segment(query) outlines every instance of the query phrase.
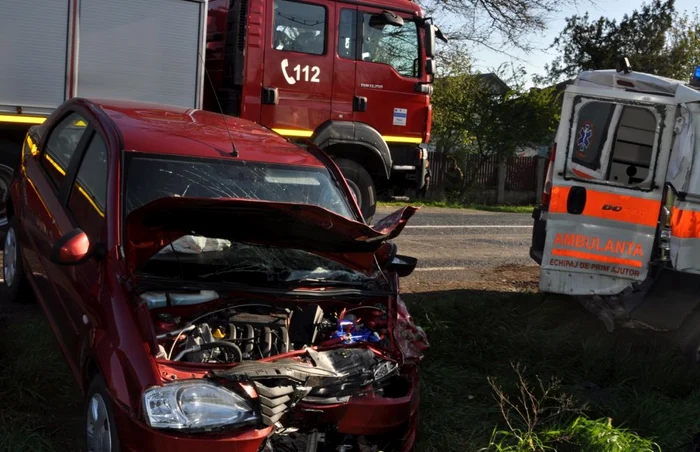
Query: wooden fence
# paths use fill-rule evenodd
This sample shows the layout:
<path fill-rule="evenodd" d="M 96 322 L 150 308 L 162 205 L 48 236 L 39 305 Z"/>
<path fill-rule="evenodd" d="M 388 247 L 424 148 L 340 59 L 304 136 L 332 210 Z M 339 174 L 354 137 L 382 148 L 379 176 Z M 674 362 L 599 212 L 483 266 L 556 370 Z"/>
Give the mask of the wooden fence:
<path fill-rule="evenodd" d="M 433 153 L 430 160 L 431 180 L 431 190 L 443 190 L 448 180 L 447 171 L 457 176 L 450 179 L 466 177 L 468 185 L 475 189 L 498 189 L 498 173 L 499 159 L 495 157 L 489 157 L 469 156 L 459 171 L 455 169 L 455 161 L 446 153 Z M 538 157 L 511 157 L 506 160 L 506 173 L 505 190 L 520 191 L 537 191 L 537 167 Z"/>

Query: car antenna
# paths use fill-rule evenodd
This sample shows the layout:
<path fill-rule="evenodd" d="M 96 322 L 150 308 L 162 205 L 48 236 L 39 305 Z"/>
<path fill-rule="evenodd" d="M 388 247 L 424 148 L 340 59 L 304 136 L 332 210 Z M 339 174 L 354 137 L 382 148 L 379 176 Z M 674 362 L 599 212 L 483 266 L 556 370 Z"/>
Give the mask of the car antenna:
<path fill-rule="evenodd" d="M 208 81 L 215 99 L 217 103 L 218 108 L 223 120 L 228 136 L 232 148 L 230 154 L 234 157 L 239 157 L 239 152 L 232 137 L 227 121 L 226 115 L 225 115 L 218 96 L 216 92 L 215 88 L 208 71 L 203 57 L 200 51 L 199 53 L 200 59 L 202 63 L 204 69 L 205 75 Z"/>

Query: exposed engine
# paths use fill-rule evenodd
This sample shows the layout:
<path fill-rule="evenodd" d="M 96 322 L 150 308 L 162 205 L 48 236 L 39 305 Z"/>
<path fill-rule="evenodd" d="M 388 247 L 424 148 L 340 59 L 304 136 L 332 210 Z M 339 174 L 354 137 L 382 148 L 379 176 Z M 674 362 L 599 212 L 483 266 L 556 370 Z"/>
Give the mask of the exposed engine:
<path fill-rule="evenodd" d="M 266 358 L 311 346 L 360 343 L 364 342 L 386 345 L 388 336 L 386 308 L 382 306 L 357 306 L 350 309 L 330 310 L 326 313 L 318 304 L 307 304 L 290 309 L 261 304 L 240 304 L 208 313 L 192 319 L 179 318 L 167 313 L 156 314 L 156 329 L 161 350 L 160 357 L 175 361 L 206 363 L 222 363 L 226 364 Z M 141 299 L 153 299 L 164 294 L 145 293 Z"/>
<path fill-rule="evenodd" d="M 290 308 L 258 303 L 242 303 L 219 309 L 192 318 L 176 317 L 164 310 L 153 311 L 160 350 L 159 357 L 178 362 L 201 363 L 238 364 L 232 367 L 213 368 L 209 374 L 221 384 L 253 386 L 257 394 L 262 424 L 275 427 L 275 433 L 268 438 L 264 451 L 372 451 L 393 449 L 384 437 L 349 436 L 337 432 L 331 424 L 322 424 L 315 428 L 318 409 L 291 410 L 298 404 L 332 408 L 349 401 L 351 397 L 366 394 L 391 398 L 406 396 L 410 383 L 400 374 L 399 363 L 383 357 L 361 344 L 368 343 L 380 348 L 389 347 L 387 307 L 380 305 L 355 305 L 326 302 L 324 309 L 318 304 L 301 304 Z M 145 293 L 141 299 L 158 300 L 158 307 L 192 304 L 188 302 L 162 301 L 171 298 L 169 294 Z M 212 299 L 212 294 L 207 293 L 200 298 Z"/>

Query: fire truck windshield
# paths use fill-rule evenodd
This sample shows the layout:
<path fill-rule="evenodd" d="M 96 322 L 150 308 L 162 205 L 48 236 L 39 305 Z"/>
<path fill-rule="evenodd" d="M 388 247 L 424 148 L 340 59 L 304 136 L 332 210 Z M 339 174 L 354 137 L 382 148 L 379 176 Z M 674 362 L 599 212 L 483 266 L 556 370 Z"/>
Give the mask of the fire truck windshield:
<path fill-rule="evenodd" d="M 363 13 L 363 29 L 362 60 L 371 62 L 382 63 L 390 65 L 402 76 L 416 78 L 420 77 L 419 39 L 418 28 L 415 21 L 404 19 L 404 26 L 385 25 L 378 27 L 370 26 L 371 13 Z"/>

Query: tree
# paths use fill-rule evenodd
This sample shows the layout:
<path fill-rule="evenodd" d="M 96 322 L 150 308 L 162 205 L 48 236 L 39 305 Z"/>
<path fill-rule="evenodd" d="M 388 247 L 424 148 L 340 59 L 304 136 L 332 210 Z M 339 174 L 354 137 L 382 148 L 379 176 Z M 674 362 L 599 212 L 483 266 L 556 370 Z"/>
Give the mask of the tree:
<path fill-rule="evenodd" d="M 460 71 L 453 67 L 450 74 L 436 80 L 432 102 L 434 110 L 433 140 L 439 152 L 444 152 L 454 157 L 460 176 L 458 195 L 463 198 L 469 190 L 475 175 L 486 161 L 494 157 L 501 158 L 512 156 L 518 151 L 548 143 L 553 137 L 558 121 L 559 106 L 556 101 L 554 88 L 546 89 L 533 88 L 528 90 L 524 89 L 522 81 L 526 75 L 522 69 L 514 70 L 510 77 L 506 77 L 504 67 L 496 74 L 484 75 L 474 73 L 467 64 Z M 505 79 L 508 86 L 502 86 L 492 80 Z"/>
<path fill-rule="evenodd" d="M 620 22 L 603 17 L 593 21 L 588 14 L 567 18 L 567 24 L 552 45 L 560 54 L 551 64 L 546 66 L 547 75 L 538 82 L 555 82 L 565 78 L 572 78 L 582 70 L 613 69 L 621 57 L 626 56 L 630 58 L 633 70 L 665 76 L 686 79 L 690 76 L 690 68 L 700 62 L 700 23 L 697 12 L 691 16 L 685 14 L 681 15 L 676 12 L 674 0 L 655 0 L 651 3 L 642 5 L 641 9 L 624 16 Z"/>
<path fill-rule="evenodd" d="M 531 34 L 547 30 L 549 17 L 563 7 L 576 4 L 578 0 L 418 0 L 428 16 L 432 16 L 449 37 L 452 43 L 464 52 L 465 44 L 474 44 L 501 51 L 510 48 L 528 51 L 532 49 L 528 39 Z"/>

